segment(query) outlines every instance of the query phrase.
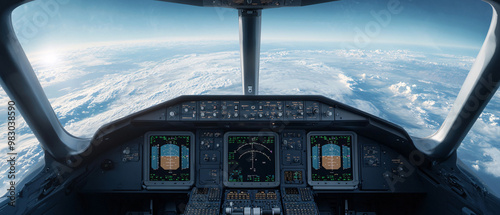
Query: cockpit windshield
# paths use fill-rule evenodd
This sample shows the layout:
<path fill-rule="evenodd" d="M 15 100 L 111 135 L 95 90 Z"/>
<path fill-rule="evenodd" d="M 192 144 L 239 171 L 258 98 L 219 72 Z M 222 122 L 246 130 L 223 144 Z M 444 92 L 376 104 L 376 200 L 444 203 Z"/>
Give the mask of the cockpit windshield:
<path fill-rule="evenodd" d="M 268 9 L 262 11 L 262 39 L 260 59 L 259 95 L 323 95 L 402 126 L 412 136 L 423 137 L 433 134 L 444 121 L 477 55 L 488 30 L 492 14 L 490 6 L 481 1 L 467 0 L 454 1 L 450 0 L 438 1 L 385 0 L 357 1 L 338 1 L 304 7 Z M 199 7 L 155 1 L 111 0 L 107 1 L 91 0 L 42 0 L 28 3 L 17 8 L 12 15 L 12 23 L 17 36 L 61 124 L 73 135 L 90 138 L 100 126 L 151 106 L 182 95 L 242 95 L 242 85 L 237 10 L 226 8 Z M 493 188 L 500 175 L 500 97 L 497 93 L 458 150 L 459 158 Z M 24 149 L 43 153 L 32 135 Z M 26 135 L 31 135 L 27 125 L 21 123 L 21 131 Z M 8 98 L 3 91 L 0 99 L 5 105 Z M 6 163 L 0 163 L 1 168 L 6 170 Z M 2 119 L 2 126 L 6 127 L 6 121 Z"/>

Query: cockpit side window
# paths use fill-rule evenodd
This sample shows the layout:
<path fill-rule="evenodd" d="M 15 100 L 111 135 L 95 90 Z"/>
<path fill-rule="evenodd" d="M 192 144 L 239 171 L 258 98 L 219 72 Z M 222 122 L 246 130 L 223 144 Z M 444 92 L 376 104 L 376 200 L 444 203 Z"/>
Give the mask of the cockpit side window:
<path fill-rule="evenodd" d="M 0 186 L 0 196 L 2 196 L 6 193 L 10 192 L 9 189 L 13 189 L 20 188 L 17 186 L 11 186 L 11 183 L 19 183 L 29 172 L 35 170 L 31 167 L 43 165 L 44 161 L 44 152 L 31 130 L 23 118 L 14 101 L 7 96 L 3 88 L 0 87 L 0 138 L 1 142 L 0 147 L 0 158 L 3 162 L 0 162 L 0 179 L 3 183 Z M 14 191 L 18 192 L 19 190 Z"/>

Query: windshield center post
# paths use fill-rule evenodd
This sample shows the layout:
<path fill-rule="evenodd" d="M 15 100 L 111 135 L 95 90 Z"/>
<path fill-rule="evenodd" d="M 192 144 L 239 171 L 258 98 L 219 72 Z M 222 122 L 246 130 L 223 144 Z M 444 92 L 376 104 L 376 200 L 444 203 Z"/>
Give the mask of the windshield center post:
<path fill-rule="evenodd" d="M 239 28 L 240 50 L 242 74 L 243 95 L 258 95 L 259 69 L 260 52 L 261 34 L 261 19 L 262 9 L 238 9 L 239 17 Z"/>

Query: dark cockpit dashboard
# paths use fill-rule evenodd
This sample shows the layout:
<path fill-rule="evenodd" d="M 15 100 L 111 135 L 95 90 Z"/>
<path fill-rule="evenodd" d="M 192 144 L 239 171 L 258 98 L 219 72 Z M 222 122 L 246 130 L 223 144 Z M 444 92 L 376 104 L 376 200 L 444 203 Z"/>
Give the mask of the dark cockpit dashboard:
<path fill-rule="evenodd" d="M 423 159 L 413 145 L 407 133 L 400 127 L 371 115 L 321 96 L 182 96 L 104 126 L 97 132 L 92 141 L 92 147 L 104 151 L 89 164 L 89 173 L 81 183 L 80 193 L 91 207 L 86 207 L 89 212 L 103 211 L 129 214 L 149 212 L 155 214 L 348 214 L 368 214 L 413 213 L 426 194 L 422 180 L 416 170 Z M 392 200 L 395 206 L 381 203 Z"/>

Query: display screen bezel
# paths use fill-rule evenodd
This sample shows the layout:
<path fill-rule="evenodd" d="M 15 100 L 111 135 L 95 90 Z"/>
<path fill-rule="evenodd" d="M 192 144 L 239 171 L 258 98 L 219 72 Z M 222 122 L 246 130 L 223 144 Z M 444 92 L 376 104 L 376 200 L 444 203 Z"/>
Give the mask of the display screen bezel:
<path fill-rule="evenodd" d="M 224 186 L 228 187 L 237 188 L 263 187 L 267 188 L 270 187 L 275 187 L 279 186 L 280 182 L 279 155 L 280 151 L 279 150 L 279 137 L 277 133 L 271 132 L 227 132 L 224 136 L 224 150 L 223 181 Z M 275 143 L 275 181 L 273 182 L 230 182 L 229 179 L 228 146 L 228 138 L 231 136 L 273 136 L 275 140 L 274 145 Z"/>
<path fill-rule="evenodd" d="M 146 133 L 144 137 L 144 157 L 143 161 L 144 165 L 144 176 L 143 174 L 144 185 L 146 185 L 147 189 L 188 189 L 194 184 L 195 178 L 195 145 L 194 147 L 195 139 L 194 141 L 195 135 L 191 132 L 176 132 L 156 131 L 152 131 Z M 154 181 L 150 180 L 150 170 L 151 164 L 150 151 L 151 147 L 149 142 L 151 136 L 189 136 L 190 138 L 189 154 L 190 158 L 189 157 L 190 166 L 189 164 L 190 174 L 190 180 L 186 181 Z"/>
<path fill-rule="evenodd" d="M 341 131 L 335 132 L 334 130 L 330 132 L 309 132 L 307 135 L 307 170 L 308 184 L 312 186 L 316 189 L 356 189 L 359 183 L 358 160 L 358 150 L 357 137 L 356 133 L 348 131 Z M 312 181 L 312 163 L 311 136 L 322 136 L 337 136 L 348 135 L 352 137 L 351 158 L 351 163 L 353 171 L 353 180 L 349 181 Z"/>

